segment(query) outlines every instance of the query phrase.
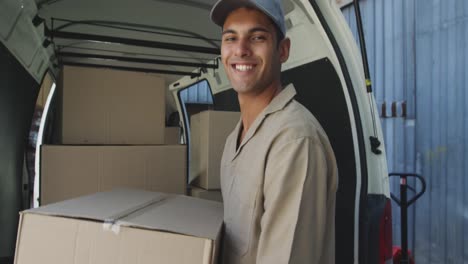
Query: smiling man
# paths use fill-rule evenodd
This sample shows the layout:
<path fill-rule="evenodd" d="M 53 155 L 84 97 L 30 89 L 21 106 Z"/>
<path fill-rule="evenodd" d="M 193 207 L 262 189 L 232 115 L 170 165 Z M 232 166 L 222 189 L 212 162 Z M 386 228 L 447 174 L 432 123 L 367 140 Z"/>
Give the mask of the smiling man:
<path fill-rule="evenodd" d="M 223 251 L 223 264 L 285 263 L 333 264 L 335 257 L 335 219 L 335 200 L 337 185 L 337 171 L 335 158 L 327 136 L 318 122 L 308 110 L 293 99 L 296 93 L 292 84 L 283 89 L 280 78 L 282 64 L 288 60 L 291 43 L 285 36 L 286 30 L 280 0 L 221 0 L 216 3 L 211 12 L 211 19 L 222 28 L 221 58 L 227 75 L 238 96 L 241 112 L 241 120 L 226 141 L 221 167 L 221 185 L 224 203 L 225 233 Z"/>

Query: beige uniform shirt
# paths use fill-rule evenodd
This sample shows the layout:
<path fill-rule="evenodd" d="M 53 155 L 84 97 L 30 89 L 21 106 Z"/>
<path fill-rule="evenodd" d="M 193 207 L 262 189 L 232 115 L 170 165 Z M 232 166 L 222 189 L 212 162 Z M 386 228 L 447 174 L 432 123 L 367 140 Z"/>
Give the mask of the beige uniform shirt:
<path fill-rule="evenodd" d="M 335 158 L 327 137 L 318 122 L 308 110 L 292 98 L 297 94 L 293 86 L 289 85 L 278 95 L 273 100 L 254 122 L 237 149 L 236 145 L 241 126 L 240 122 L 227 139 L 222 159 L 221 170 L 221 185 L 224 204 L 225 235 L 223 245 L 223 264 L 279 264 L 286 263 L 335 264 L 335 235 L 334 231 L 335 213 L 335 198 L 337 187 L 337 170 Z"/>

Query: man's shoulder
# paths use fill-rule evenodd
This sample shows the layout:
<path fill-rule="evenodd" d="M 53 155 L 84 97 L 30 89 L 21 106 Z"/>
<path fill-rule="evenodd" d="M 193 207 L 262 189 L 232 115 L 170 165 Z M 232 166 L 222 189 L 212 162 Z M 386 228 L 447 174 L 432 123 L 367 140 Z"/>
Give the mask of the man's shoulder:
<path fill-rule="evenodd" d="M 301 104 L 295 100 L 291 100 L 282 111 L 278 111 L 273 118 L 274 125 L 276 126 L 278 133 L 287 134 L 292 137 L 300 138 L 301 137 L 309 137 L 313 138 L 318 136 L 320 134 L 324 134 L 324 130 L 318 121 L 312 113 L 305 107 Z"/>

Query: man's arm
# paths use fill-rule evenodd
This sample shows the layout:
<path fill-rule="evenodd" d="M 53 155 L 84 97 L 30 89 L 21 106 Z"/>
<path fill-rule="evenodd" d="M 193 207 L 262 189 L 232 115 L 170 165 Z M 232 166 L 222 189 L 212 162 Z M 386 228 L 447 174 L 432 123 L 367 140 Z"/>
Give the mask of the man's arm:
<path fill-rule="evenodd" d="M 294 263 L 323 264 L 332 257 L 334 262 L 334 215 L 336 179 L 328 179 L 331 170 L 336 173 L 334 158 L 330 159 L 323 146 L 317 138 L 305 137 L 291 140 L 278 146 L 273 146 L 268 158 L 264 186 L 264 213 L 261 220 L 261 233 L 256 264 L 287 263 Z"/>

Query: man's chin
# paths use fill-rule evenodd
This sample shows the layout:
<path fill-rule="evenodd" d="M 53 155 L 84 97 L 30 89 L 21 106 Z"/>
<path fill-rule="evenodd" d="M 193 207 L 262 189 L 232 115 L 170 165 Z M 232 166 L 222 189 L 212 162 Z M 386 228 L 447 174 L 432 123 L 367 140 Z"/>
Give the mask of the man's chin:
<path fill-rule="evenodd" d="M 251 92 L 252 91 L 252 87 L 247 85 L 236 85 L 234 86 L 233 84 L 233 89 L 239 94 L 247 94 Z"/>

